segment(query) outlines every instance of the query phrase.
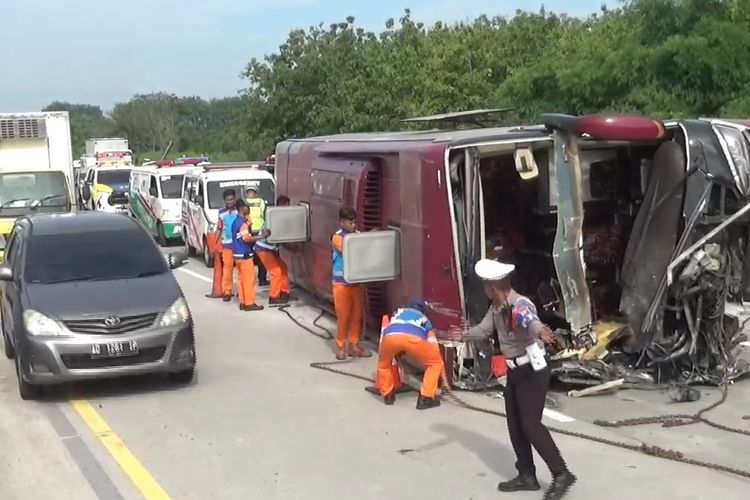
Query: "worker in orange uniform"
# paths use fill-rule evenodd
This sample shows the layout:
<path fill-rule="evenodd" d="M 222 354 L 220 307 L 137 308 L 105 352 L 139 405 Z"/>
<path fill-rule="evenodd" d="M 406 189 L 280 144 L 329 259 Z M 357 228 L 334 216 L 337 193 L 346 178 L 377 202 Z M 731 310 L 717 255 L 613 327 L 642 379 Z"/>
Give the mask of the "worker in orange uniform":
<path fill-rule="evenodd" d="M 254 253 L 254 244 L 261 239 L 267 237 L 270 233 L 266 228 L 258 235 L 253 237 L 251 222 L 248 217 L 249 207 L 242 199 L 237 202 L 238 215 L 232 223 L 233 245 L 233 260 L 236 264 L 239 275 L 238 287 L 240 304 L 239 309 L 245 311 L 255 311 L 264 310 L 263 306 L 255 304 L 255 276 Z M 230 272 L 230 280 L 233 273 Z"/>
<path fill-rule="evenodd" d="M 349 344 L 348 355 L 354 357 L 371 357 L 372 353 L 360 346 L 364 308 L 364 289 L 361 285 L 347 283 L 344 278 L 343 242 L 345 235 L 356 232 L 356 211 L 350 207 L 344 207 L 339 210 L 340 229 L 331 237 L 332 251 L 332 276 L 334 305 L 337 318 L 337 344 L 336 359 L 343 360 L 347 358 L 346 344 L 348 339 Z"/>
<path fill-rule="evenodd" d="M 223 194 L 223 198 L 226 206 L 220 210 L 216 230 L 217 236 L 221 244 L 220 253 L 216 257 L 220 256 L 223 268 L 221 284 L 223 301 L 227 302 L 231 301 L 232 293 L 234 261 L 233 256 L 233 249 L 234 235 L 232 232 L 232 226 L 238 216 L 236 191 L 232 189 L 226 189 Z"/>
<path fill-rule="evenodd" d="M 255 245 L 255 255 L 259 259 L 270 275 L 270 283 L 269 306 L 274 307 L 281 306 L 289 303 L 294 298 L 291 294 L 287 266 L 279 254 L 278 244 L 273 244 L 268 242 L 267 237 L 258 241 Z M 277 198 L 276 205 L 277 207 L 289 206 L 291 200 L 286 196 L 282 195 Z M 264 225 L 262 230 L 268 229 Z"/>
<path fill-rule="evenodd" d="M 444 366 L 433 325 L 426 315 L 427 305 L 424 301 L 414 300 L 405 308 L 398 309 L 394 314 L 389 325 L 383 330 L 379 353 L 377 374 L 378 380 L 378 387 L 386 405 L 392 405 L 395 400 L 395 392 L 392 368 L 393 359 L 401 353 L 405 353 L 423 363 L 425 367 L 425 371 L 416 408 L 422 410 L 440 406 L 440 402 L 437 396 L 437 389 Z"/>

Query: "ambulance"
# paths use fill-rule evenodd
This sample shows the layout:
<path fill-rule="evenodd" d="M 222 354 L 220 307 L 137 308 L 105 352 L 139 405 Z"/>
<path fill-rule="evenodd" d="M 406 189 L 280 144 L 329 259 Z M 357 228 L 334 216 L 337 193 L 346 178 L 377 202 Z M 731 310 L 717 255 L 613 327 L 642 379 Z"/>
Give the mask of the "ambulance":
<path fill-rule="evenodd" d="M 229 189 L 233 189 L 238 197 L 242 197 L 247 188 L 253 187 L 269 206 L 275 202 L 275 184 L 273 176 L 263 168 L 264 162 L 219 163 L 205 163 L 185 173 L 182 191 L 182 235 L 186 251 L 191 256 L 202 255 L 205 265 L 211 267 L 213 263 L 209 234 L 215 233 L 219 210 L 224 207 L 223 193 Z"/>
<path fill-rule="evenodd" d="M 156 164 L 135 168 L 131 171 L 129 195 L 129 208 L 131 216 L 142 224 L 144 228 L 157 238 L 160 245 L 165 246 L 171 241 L 182 238 L 182 220 L 181 213 L 183 181 L 186 173 L 195 169 L 194 165 L 185 166 L 170 162 L 165 164 Z"/>

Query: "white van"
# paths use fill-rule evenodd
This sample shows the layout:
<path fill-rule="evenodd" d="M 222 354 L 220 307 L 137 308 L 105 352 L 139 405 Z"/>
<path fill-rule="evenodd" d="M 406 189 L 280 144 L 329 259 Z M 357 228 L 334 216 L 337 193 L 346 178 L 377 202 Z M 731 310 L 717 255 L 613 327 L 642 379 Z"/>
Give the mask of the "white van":
<path fill-rule="evenodd" d="M 129 196 L 130 206 L 130 215 L 138 221 L 154 236 L 158 239 L 160 245 L 165 246 L 171 241 L 180 239 L 182 235 L 181 213 L 183 180 L 186 173 L 196 167 L 192 166 L 163 166 L 153 165 L 134 168 L 131 172 Z"/>
<path fill-rule="evenodd" d="M 88 209 L 96 211 L 103 211 L 113 213 L 128 213 L 128 206 L 129 182 L 131 169 L 124 167 L 91 167 L 87 172 L 82 189 L 83 204 Z"/>
<path fill-rule="evenodd" d="M 225 164 L 208 164 L 194 168 L 185 175 L 182 193 L 182 228 L 186 251 L 190 256 L 201 254 L 205 263 L 210 268 L 214 263 L 207 244 L 207 235 L 215 231 L 220 209 L 224 207 L 223 192 L 228 189 L 234 189 L 240 199 L 248 187 L 255 187 L 270 207 L 275 201 L 275 185 L 273 176 L 259 165 L 252 163 L 230 163 Z"/>

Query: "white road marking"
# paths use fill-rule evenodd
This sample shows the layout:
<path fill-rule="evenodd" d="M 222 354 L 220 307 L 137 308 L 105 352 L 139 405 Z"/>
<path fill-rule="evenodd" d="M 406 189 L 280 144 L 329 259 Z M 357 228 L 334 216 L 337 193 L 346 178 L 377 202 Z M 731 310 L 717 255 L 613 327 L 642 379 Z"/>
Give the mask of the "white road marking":
<path fill-rule="evenodd" d="M 212 283 L 212 279 L 205 276 L 201 274 L 188 269 L 182 268 L 178 268 L 177 270 L 194 277 L 208 283 Z"/>
<path fill-rule="evenodd" d="M 554 410 L 549 409 L 545 407 L 543 411 L 543 415 L 548 417 L 559 422 L 566 423 L 570 423 L 576 420 L 573 418 L 558 412 Z"/>

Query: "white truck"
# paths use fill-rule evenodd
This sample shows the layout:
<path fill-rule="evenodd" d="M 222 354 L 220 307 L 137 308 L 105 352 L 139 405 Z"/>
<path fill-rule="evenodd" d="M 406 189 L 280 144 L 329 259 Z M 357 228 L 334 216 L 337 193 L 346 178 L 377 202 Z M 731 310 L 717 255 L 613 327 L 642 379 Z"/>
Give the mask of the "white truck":
<path fill-rule="evenodd" d="M 133 163 L 132 152 L 129 148 L 128 140 L 124 138 L 93 138 L 86 140 L 85 147 L 85 157 L 81 159 L 89 166 L 105 167 L 122 166 L 130 167 Z"/>
<path fill-rule="evenodd" d="M 0 237 L 0 254 L 4 248 L 4 242 L 18 217 L 35 213 L 71 212 L 74 204 L 72 151 L 69 116 L 68 112 L 0 113 Z"/>

